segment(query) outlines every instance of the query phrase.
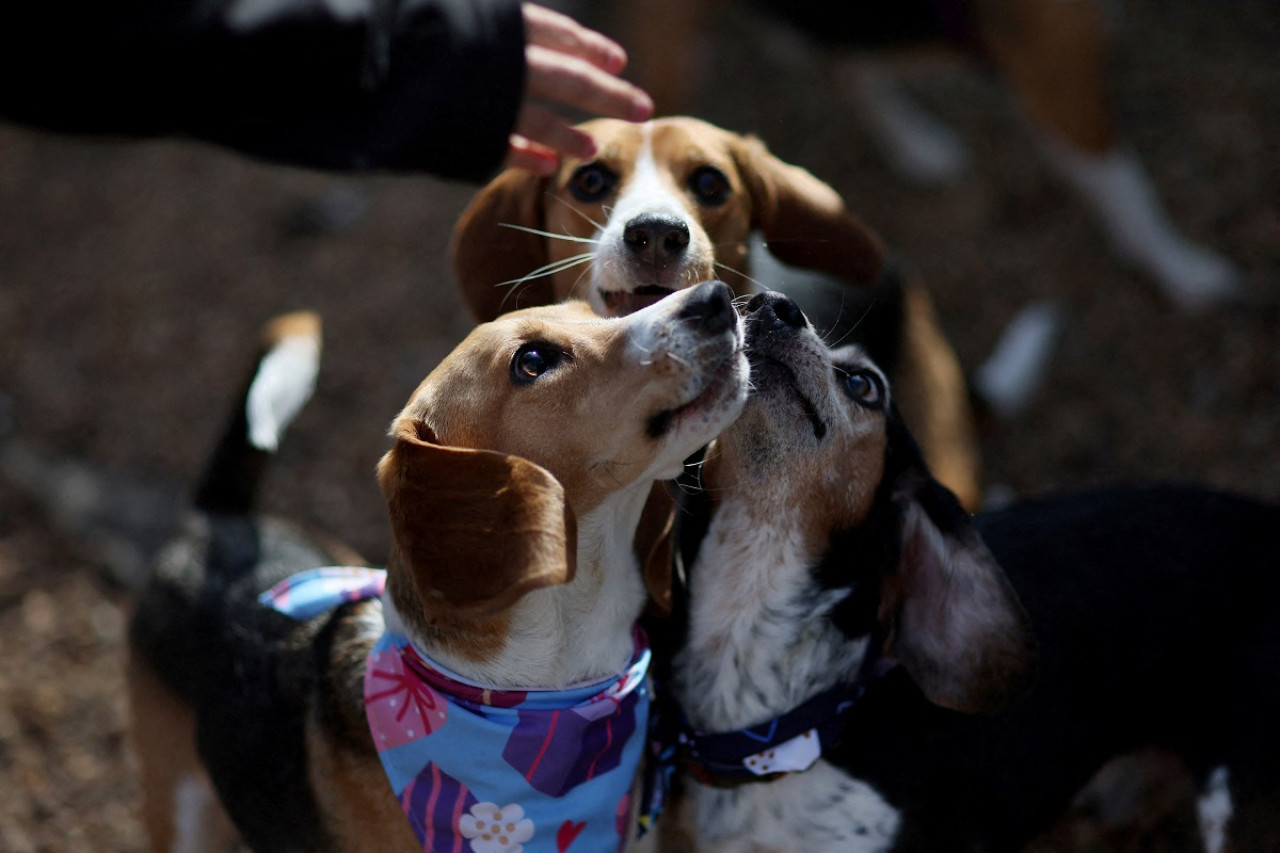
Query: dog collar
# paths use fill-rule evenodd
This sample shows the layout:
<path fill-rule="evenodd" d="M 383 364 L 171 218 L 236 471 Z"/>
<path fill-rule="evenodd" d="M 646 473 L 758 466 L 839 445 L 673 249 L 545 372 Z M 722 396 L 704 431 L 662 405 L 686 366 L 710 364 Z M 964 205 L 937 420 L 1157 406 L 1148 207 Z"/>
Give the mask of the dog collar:
<path fill-rule="evenodd" d="M 782 715 L 758 725 L 726 732 L 707 732 L 684 725 L 678 739 L 685 765 L 695 778 L 707 784 L 726 786 L 807 770 L 838 738 L 848 712 L 866 690 L 864 684 L 837 684 Z"/>
<path fill-rule="evenodd" d="M 853 682 L 841 682 L 817 694 L 791 710 L 760 724 L 727 732 L 708 732 L 696 729 L 683 720 L 678 740 L 683 765 L 693 777 L 706 784 L 718 787 L 734 787 L 740 784 L 771 779 L 790 773 L 807 770 L 840 738 L 852 709 L 865 695 L 871 683 L 893 668 L 894 663 L 881 661 L 868 667 L 865 673 Z"/>
<path fill-rule="evenodd" d="M 501 691 L 467 683 L 426 658 L 405 636 L 385 630 L 367 660 L 364 684 L 366 718 L 386 776 L 425 852 L 432 853 L 554 853 L 621 850 L 630 834 L 633 783 L 646 751 L 650 713 L 649 648 L 643 632 L 636 629 L 634 655 L 625 672 L 601 682 L 560 690 Z M 280 583 L 260 597 L 263 603 L 303 620 L 342 603 L 381 595 L 386 572 L 366 569 L 328 568 L 301 573 Z M 647 829 L 660 806 L 665 787 L 657 773 L 647 778 L 641 806 L 641 830 Z"/>

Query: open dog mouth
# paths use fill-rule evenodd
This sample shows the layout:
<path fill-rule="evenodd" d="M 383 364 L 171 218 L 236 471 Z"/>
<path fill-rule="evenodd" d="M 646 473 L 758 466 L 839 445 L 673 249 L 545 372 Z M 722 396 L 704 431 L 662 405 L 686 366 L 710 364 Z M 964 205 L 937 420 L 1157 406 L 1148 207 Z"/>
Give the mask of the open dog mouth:
<path fill-rule="evenodd" d="M 724 401 L 735 390 L 738 384 L 736 380 L 737 372 L 733 367 L 739 352 L 735 349 L 716 366 L 698 392 L 688 401 L 676 407 L 659 412 L 650 418 L 646 426 L 646 434 L 653 439 L 659 439 L 665 434 L 684 416 L 711 408 Z"/>
<path fill-rule="evenodd" d="M 656 285 L 644 285 L 630 290 L 618 291 L 601 291 L 601 299 L 606 309 L 611 316 L 624 316 L 635 312 L 654 304 L 663 298 L 675 292 L 673 289 Z"/>

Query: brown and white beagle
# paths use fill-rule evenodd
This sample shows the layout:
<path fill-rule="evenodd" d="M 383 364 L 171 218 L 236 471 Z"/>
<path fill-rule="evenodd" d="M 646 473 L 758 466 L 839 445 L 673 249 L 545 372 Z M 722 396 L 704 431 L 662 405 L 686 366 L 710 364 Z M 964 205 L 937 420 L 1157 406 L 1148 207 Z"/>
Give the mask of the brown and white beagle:
<path fill-rule="evenodd" d="M 968 390 L 956 357 L 940 329 L 927 293 L 919 284 L 899 279 L 879 237 L 848 209 L 838 193 L 804 169 L 778 159 L 758 140 L 688 117 L 671 117 L 640 124 L 600 119 L 582 125 L 597 142 L 599 154 L 590 161 L 566 159 L 553 177 L 541 178 L 516 169 L 504 172 L 476 194 L 455 227 L 452 251 L 456 275 L 468 308 L 482 322 L 512 309 L 581 297 L 602 315 L 628 314 L 674 291 L 713 278 L 728 282 L 740 296 L 752 293 L 750 245 L 753 233 L 762 236 L 770 253 L 784 264 L 830 276 L 851 287 L 837 298 L 829 326 L 870 344 L 895 377 L 905 412 L 940 477 L 971 507 L 980 498 L 980 466 Z M 785 290 L 787 283 L 770 281 L 768 287 Z"/>
<path fill-rule="evenodd" d="M 200 493 L 190 535 L 174 543 L 157 569 L 132 619 L 130 681 L 135 740 L 144 781 L 148 830 L 156 850 L 217 850 L 237 836 L 255 850 L 422 850 L 427 842 L 414 832 L 472 832 L 506 803 L 474 803 L 461 794 L 444 830 L 413 810 L 425 784 L 419 776 L 398 798 L 381 763 L 390 745 L 379 742 L 367 679 L 390 675 L 370 666 L 376 643 L 393 633 L 406 639 L 406 672 L 421 665 L 432 670 L 414 705 L 426 722 L 441 680 L 457 685 L 465 700 L 579 687 L 627 675 L 638 646 L 632 628 L 647 598 L 633 539 L 652 483 L 676 476 L 686 458 L 734 418 L 745 399 L 747 372 L 739 322 L 727 285 L 713 281 L 681 292 L 624 318 L 599 318 L 582 301 L 522 310 L 477 327 L 420 385 L 392 425 L 393 445 L 378 466 L 393 537 L 384 593 L 303 616 L 264 606 L 259 596 L 282 579 L 335 560 L 306 535 L 253 513 L 253 492 L 265 452 L 252 444 L 264 406 L 240 408 Z M 537 827 L 537 849 L 569 849 L 577 838 L 605 831 L 614 848 L 634 835 L 622 804 L 611 803 L 603 831 L 572 812 L 579 800 L 571 796 L 563 826 Z M 246 395 L 297 399 L 301 380 L 278 356 L 287 339 L 273 340 Z M 465 777 L 430 803 L 480 786 Z M 534 825 L 506 810 L 517 839 Z M 435 849 L 468 849 L 460 836 Z M 282 425 L 281 406 L 264 407 Z"/>
<path fill-rule="evenodd" d="M 1174 752 L 1202 787 L 1197 817 L 1207 851 L 1276 849 L 1280 836 L 1275 807 L 1280 798 L 1280 680 L 1274 662 L 1280 647 L 1279 506 L 1188 485 L 1118 487 L 1034 500 L 971 518 L 930 474 L 893 405 L 892 384 L 858 346 L 826 347 L 793 301 L 775 292 L 755 297 L 744 320 L 753 389 L 741 416 L 711 445 L 698 471 L 703 491 L 687 489 L 678 538 L 689 584 L 675 602 L 687 635 L 675 642 L 673 690 L 688 722 L 682 741 L 691 774 L 683 804 L 702 853 L 879 853 L 883 851 L 1022 850 L 1070 808 L 1075 794 L 1110 759 L 1153 746 Z"/>

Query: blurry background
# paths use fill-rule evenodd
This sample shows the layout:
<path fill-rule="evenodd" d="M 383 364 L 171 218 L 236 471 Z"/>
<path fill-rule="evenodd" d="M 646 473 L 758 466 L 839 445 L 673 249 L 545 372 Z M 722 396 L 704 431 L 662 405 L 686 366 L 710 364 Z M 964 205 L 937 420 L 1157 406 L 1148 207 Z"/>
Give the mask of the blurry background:
<path fill-rule="evenodd" d="M 473 190 L 425 178 L 336 177 L 265 166 L 198 144 L 67 139 L 0 125 L 0 851 L 142 850 L 144 841 L 133 813 L 138 794 L 124 736 L 123 643 L 128 597 L 120 582 L 146 553 L 119 542 L 84 539 L 76 507 L 103 505 L 156 542 L 202 465 L 249 363 L 259 325 L 273 313 L 306 306 L 324 314 L 327 344 L 316 398 L 289 433 L 265 497 L 266 508 L 340 536 L 377 563 L 385 558 L 384 510 L 372 474 L 390 420 L 422 377 L 470 326 L 453 289 L 445 250 L 453 220 Z M 1003 87 L 970 65 L 908 79 L 910 93 L 957 131 L 973 155 L 965 178 L 944 188 L 917 188 L 888 171 L 850 107 L 834 95 L 820 65 L 761 42 L 758 25 L 732 14 L 717 23 L 692 112 L 732 129 L 757 133 L 779 154 L 833 184 L 927 282 L 966 368 L 977 367 L 1014 314 L 1033 299 L 1055 299 L 1068 317 L 1047 380 L 1029 409 L 983 441 L 990 482 L 1022 494 L 1120 480 L 1178 477 L 1280 500 L 1280 10 L 1273 0 L 1128 0 L 1117 22 L 1111 82 L 1117 122 L 1138 150 L 1180 230 L 1236 260 L 1263 298 L 1252 304 L 1185 315 L 1114 258 L 1093 222 L 1047 173 Z M 106 501 L 76 504 L 86 488 L 105 484 Z M 585 18 L 627 45 L 628 36 L 584 11 Z"/>

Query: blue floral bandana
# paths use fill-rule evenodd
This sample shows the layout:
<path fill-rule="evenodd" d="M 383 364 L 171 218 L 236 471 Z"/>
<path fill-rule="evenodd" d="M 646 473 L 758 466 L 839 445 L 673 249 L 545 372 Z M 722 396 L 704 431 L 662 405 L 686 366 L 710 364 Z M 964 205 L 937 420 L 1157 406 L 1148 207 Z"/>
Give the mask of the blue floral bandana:
<path fill-rule="evenodd" d="M 425 658 L 407 638 L 386 630 L 366 662 L 365 703 L 369 727 L 389 782 L 426 853 L 592 853 L 623 849 L 630 835 L 633 785 L 646 750 L 650 703 L 648 676 L 650 653 L 643 633 L 636 629 L 634 657 L 625 672 L 602 682 L 560 690 L 505 691 L 470 685 Z M 324 569 L 295 575 L 261 596 L 262 602 L 303 619 L 346 601 L 380 595 L 385 574 L 374 570 Z M 654 814 L 662 792 L 649 790 L 642 810 Z"/>

